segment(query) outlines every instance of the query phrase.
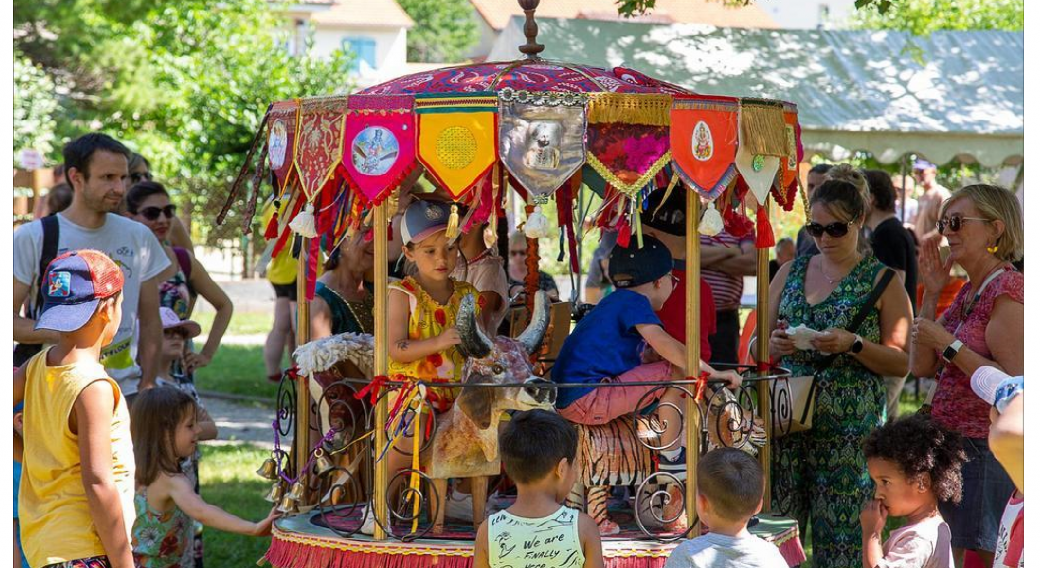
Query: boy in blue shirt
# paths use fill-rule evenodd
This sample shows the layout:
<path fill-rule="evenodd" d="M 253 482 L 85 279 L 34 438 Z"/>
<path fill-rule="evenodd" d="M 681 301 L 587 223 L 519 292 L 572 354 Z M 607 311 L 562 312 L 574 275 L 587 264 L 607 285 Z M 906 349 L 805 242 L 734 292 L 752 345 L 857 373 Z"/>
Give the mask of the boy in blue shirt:
<path fill-rule="evenodd" d="M 595 384 L 616 382 L 629 383 L 659 382 L 685 378 L 690 374 L 685 368 L 686 348 L 665 331 L 655 311 L 660 310 L 674 289 L 675 279 L 671 273 L 673 262 L 669 251 L 662 242 L 652 237 L 644 236 L 642 249 L 633 241 L 627 249 L 616 245 L 609 258 L 609 274 L 616 290 L 602 300 L 579 323 L 564 343 L 552 371 L 552 380 L 561 383 L 589 383 L 589 388 L 560 388 L 556 404 L 560 415 L 575 423 L 590 425 L 602 424 L 637 410 L 637 406 L 648 392 L 655 392 L 641 402 L 647 406 L 659 400 L 664 408 L 682 408 L 682 390 L 674 388 L 656 390 L 653 385 L 595 388 Z M 665 428 L 659 446 L 669 448 L 660 452 L 660 469 L 674 474 L 682 480 L 685 476 L 685 449 L 677 444 L 682 420 L 667 414 L 675 411 L 669 410 L 661 415 Z M 741 385 L 741 376 L 733 371 L 718 372 L 702 361 L 699 370 L 708 373 L 712 379 L 726 379 L 731 389 Z M 647 346 L 664 360 L 645 364 Z"/>

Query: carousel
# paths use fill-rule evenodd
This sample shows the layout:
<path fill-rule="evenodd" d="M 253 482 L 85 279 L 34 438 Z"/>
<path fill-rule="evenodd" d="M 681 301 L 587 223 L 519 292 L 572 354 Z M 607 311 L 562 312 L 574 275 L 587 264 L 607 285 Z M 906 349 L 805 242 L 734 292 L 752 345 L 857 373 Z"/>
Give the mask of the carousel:
<path fill-rule="evenodd" d="M 350 95 L 280 101 L 270 105 L 217 223 L 234 207 L 241 207 L 243 230 L 248 232 L 260 197 L 271 179 L 277 213 L 264 228 L 264 237 L 275 242 L 274 253 L 298 245 L 298 350 L 279 387 L 273 431 L 275 451 L 257 472 L 272 482 L 268 497 L 281 510 L 265 560 L 278 568 L 472 566 L 476 529 L 488 513 L 509 506 L 511 484 L 502 471 L 497 444 L 498 427 L 511 411 L 553 407 L 557 389 L 588 387 L 551 376 L 554 357 L 576 318 L 581 318 L 576 289 L 569 302 L 550 303 L 538 289 L 539 239 L 556 238 L 572 272 L 579 274 L 583 207 L 595 195 L 596 208 L 589 216 L 597 227 L 617 231 L 620 246 L 641 245 L 640 214 L 654 191 L 685 200 L 686 369 L 699 368 L 699 244 L 724 229 L 734 236 L 755 235 L 759 275 L 768 275 L 768 252 L 774 243 L 770 207 L 790 211 L 799 193 L 800 136 L 796 105 L 784 101 L 700 95 L 626 68 L 603 69 L 541 58 L 534 12 L 539 0 L 520 0 L 528 17 L 520 60 L 451 67 L 404 77 Z M 791 567 L 805 561 L 796 522 L 769 510 L 770 443 L 795 423 L 788 371 L 763 363 L 738 367 L 744 384 L 734 392 L 702 375 L 657 383 L 648 398 L 673 388 L 685 395 L 670 416 L 679 416 L 683 434 L 669 446 L 661 444 L 661 412 L 634 412 L 602 426 L 575 425 L 579 434 L 579 478 L 567 502 L 619 528 L 603 539 L 604 562 L 609 567 L 660 568 L 679 541 L 701 533 L 694 506 L 698 458 L 713 447 L 737 447 L 759 458 L 767 475 L 765 507 L 749 530 L 777 546 Z M 489 226 L 485 242 L 505 242 L 507 197 L 523 202 L 524 219 L 514 219 L 527 236 L 526 294 L 510 311 L 510 333 L 490 338 L 477 325 L 472 301 L 463 301 L 456 321 L 467 357 L 460 381 L 447 385 L 461 392 L 451 410 L 436 413 L 425 397 L 429 382 L 388 374 L 388 285 L 393 261 L 388 251 L 396 202 L 421 186 L 432 187 L 451 203 L 448 238 Z M 375 258 L 369 333 L 345 333 L 311 341 L 308 324 L 320 258 L 345 239 L 361 234 L 372 242 Z M 455 520 L 445 513 L 449 479 L 471 487 L 473 519 Z M 687 476 L 658 470 L 658 453 L 680 443 L 686 448 Z M 758 278 L 758 314 L 767 313 L 768 278 Z M 407 456 L 408 467 L 390 472 L 387 456 L 392 452 Z M 757 361 L 768 361 L 768 342 L 761 341 Z M 543 210 L 554 206 L 558 226 L 553 227 Z M 484 405 L 462 403 L 479 392 Z M 769 334 L 759 317 L 759 337 Z M 596 388 L 626 388 L 622 382 Z"/>

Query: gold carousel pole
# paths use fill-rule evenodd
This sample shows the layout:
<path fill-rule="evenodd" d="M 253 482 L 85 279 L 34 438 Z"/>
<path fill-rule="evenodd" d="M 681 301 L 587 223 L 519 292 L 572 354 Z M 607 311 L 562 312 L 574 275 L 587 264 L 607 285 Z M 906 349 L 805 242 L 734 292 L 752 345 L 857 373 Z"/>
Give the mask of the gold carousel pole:
<path fill-rule="evenodd" d="M 769 289 L 770 285 L 769 276 L 769 248 L 757 249 L 756 300 L 757 326 L 756 359 L 760 364 L 769 362 L 769 336 L 771 331 L 769 324 Z M 767 440 L 759 453 L 759 458 L 764 472 L 765 482 L 765 487 L 763 499 L 763 512 L 769 512 L 771 508 L 771 457 L 772 429 L 773 425 L 769 381 L 759 381 L 757 387 L 760 413 L 762 418 Z M 768 216 L 770 205 L 768 201 L 763 205 Z"/>
<path fill-rule="evenodd" d="M 307 487 L 307 476 L 305 471 L 309 457 L 311 443 L 310 436 L 311 409 L 310 404 L 311 399 L 307 375 L 300 374 L 297 378 L 296 391 L 296 431 L 294 441 L 296 456 L 296 470 L 299 483 Z M 300 253 L 298 258 L 296 283 L 298 300 L 297 306 L 296 346 L 302 346 L 310 341 L 310 305 L 306 299 L 308 258 L 310 246 L 308 238 L 297 236 L 301 241 Z M 292 246 L 291 241 L 287 246 Z M 302 502 L 297 506 L 303 506 Z M 301 499 L 306 500 L 307 496 Z"/>
<path fill-rule="evenodd" d="M 374 333 L 374 375 L 378 377 L 388 375 L 388 333 L 387 322 L 388 300 L 388 284 L 387 201 L 383 200 L 374 210 Z M 376 520 L 373 536 L 374 540 L 386 540 L 387 534 L 383 527 L 388 526 L 387 495 L 388 474 L 387 461 L 383 459 L 374 463 L 373 490 L 373 510 Z M 374 419 L 374 443 L 377 456 L 386 443 L 386 435 L 383 426 L 387 422 L 388 411 L 386 397 L 380 397 L 377 402 Z"/>
<path fill-rule="evenodd" d="M 686 291 L 686 359 L 687 376 L 699 377 L 700 347 L 699 335 L 700 325 L 700 243 L 698 230 L 700 198 L 696 191 L 686 187 Z M 686 428 L 685 433 L 687 480 L 685 491 L 685 504 L 687 519 L 694 527 L 693 535 L 700 535 L 699 520 L 694 523 L 696 516 L 696 473 L 699 461 L 701 424 L 700 410 L 694 397 L 686 396 L 685 401 Z"/>

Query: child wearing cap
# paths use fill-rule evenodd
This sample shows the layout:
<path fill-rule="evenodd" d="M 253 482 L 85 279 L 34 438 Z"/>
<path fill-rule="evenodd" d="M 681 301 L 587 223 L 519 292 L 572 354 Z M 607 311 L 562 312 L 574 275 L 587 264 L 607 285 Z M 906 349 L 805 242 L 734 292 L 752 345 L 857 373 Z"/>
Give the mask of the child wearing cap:
<path fill-rule="evenodd" d="M 981 366 L 972 376 L 971 385 L 976 395 L 993 406 L 990 413 L 992 423 L 988 439 L 991 451 L 1015 483 L 1016 489 L 1009 499 L 1002 515 L 997 535 L 997 543 L 994 555 L 993 568 L 1020 568 L 1024 567 L 1024 436 L 1024 378 L 1020 376 L 1010 376 L 995 367 Z"/>
<path fill-rule="evenodd" d="M 65 252 L 48 266 L 44 288 L 44 308 L 34 327 L 58 332 L 60 340 L 31 359 L 15 375 L 14 404 L 24 401 L 23 428 L 24 441 L 23 474 L 19 498 L 23 551 L 31 566 L 56 567 L 95 567 L 132 568 L 130 532 L 135 516 L 133 499 L 135 467 L 126 402 L 116 382 L 109 377 L 99 361 L 102 347 L 109 344 L 118 331 L 121 315 L 122 271 L 103 253 L 91 250 Z"/>
<path fill-rule="evenodd" d="M 660 310 L 672 293 L 676 281 L 671 274 L 673 263 L 671 254 L 664 244 L 652 237 L 644 236 L 642 249 L 634 242 L 627 248 L 616 246 L 609 257 L 609 275 L 617 290 L 603 299 L 576 327 L 565 341 L 552 370 L 552 381 L 559 383 L 588 383 L 588 388 L 569 387 L 558 389 L 557 408 L 560 414 L 573 422 L 590 425 L 603 424 L 646 407 L 660 399 L 665 429 L 661 436 L 660 468 L 683 480 L 686 470 L 685 449 L 679 446 L 681 419 L 668 415 L 683 406 L 681 389 L 666 389 L 651 385 L 595 388 L 598 383 L 651 383 L 683 378 L 696 371 L 686 369 L 686 347 L 665 331 L 655 311 Z M 711 378 L 727 380 L 732 389 L 740 386 L 741 376 L 733 371 L 719 372 L 702 361 L 699 372 L 707 372 Z M 643 363 L 647 346 L 665 360 L 648 364 Z M 607 519 L 600 534 L 614 534 L 617 526 Z"/>

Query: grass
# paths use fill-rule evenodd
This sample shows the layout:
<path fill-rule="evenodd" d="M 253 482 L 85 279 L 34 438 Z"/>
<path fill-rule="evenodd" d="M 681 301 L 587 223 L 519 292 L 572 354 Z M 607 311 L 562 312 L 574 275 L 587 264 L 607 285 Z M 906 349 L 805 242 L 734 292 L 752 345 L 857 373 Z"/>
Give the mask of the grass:
<path fill-rule="evenodd" d="M 268 398 L 273 401 L 277 393 L 277 384 L 267 381 L 263 357 L 263 345 L 247 345 L 225 344 L 220 347 L 211 364 L 198 370 L 196 374 L 196 385 L 203 390 L 239 395 Z M 283 368 L 288 365 L 287 361 L 283 361 Z"/>
<path fill-rule="evenodd" d="M 249 444 L 213 446 L 203 444 L 201 449 L 200 476 L 203 497 L 208 503 L 218 506 L 228 512 L 250 521 L 257 521 L 265 518 L 273 505 L 262 498 L 270 488 L 270 482 L 259 477 L 255 472 L 264 459 L 270 457 L 270 452 Z M 204 546 L 205 562 L 206 566 L 229 567 L 239 567 L 254 566 L 270 545 L 270 537 L 260 538 L 240 535 L 207 528 L 204 532 Z"/>
<path fill-rule="evenodd" d="M 225 335 L 250 335 L 267 334 L 270 330 L 274 320 L 273 313 L 263 312 L 234 312 Z M 208 335 L 216 312 L 210 311 L 197 311 L 191 316 L 202 328 L 203 335 Z"/>

